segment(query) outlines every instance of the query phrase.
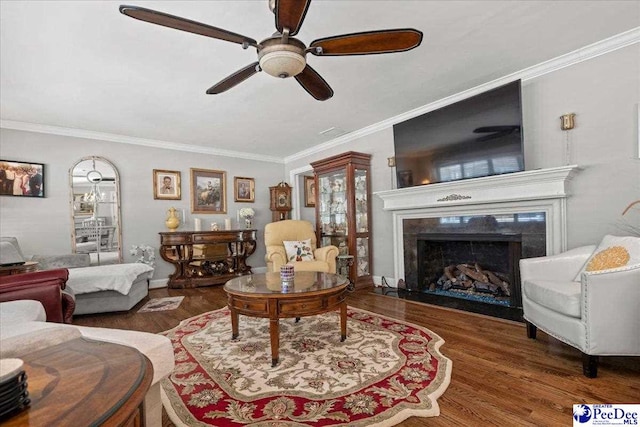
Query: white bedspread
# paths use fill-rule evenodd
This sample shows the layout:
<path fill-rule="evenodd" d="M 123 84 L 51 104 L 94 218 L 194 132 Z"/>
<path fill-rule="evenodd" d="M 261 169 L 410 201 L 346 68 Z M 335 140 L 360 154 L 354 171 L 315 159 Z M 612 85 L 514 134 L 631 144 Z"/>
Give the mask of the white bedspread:
<path fill-rule="evenodd" d="M 75 268 L 69 269 L 69 278 L 66 285 L 76 294 L 81 294 L 109 290 L 116 291 L 124 295 L 128 294 L 131 288 L 132 284 L 139 275 L 153 271 L 153 267 L 143 263 L 127 263 L 123 264 L 117 264 Z"/>

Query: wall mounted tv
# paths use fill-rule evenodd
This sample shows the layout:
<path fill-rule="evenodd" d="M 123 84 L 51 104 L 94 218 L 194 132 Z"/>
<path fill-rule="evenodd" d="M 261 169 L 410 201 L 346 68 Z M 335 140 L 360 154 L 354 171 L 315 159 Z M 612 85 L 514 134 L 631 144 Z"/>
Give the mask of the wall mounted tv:
<path fill-rule="evenodd" d="M 393 126 L 397 177 L 397 187 L 400 188 L 516 172 L 524 170 L 521 96 L 521 83 L 519 80 L 446 106 Z"/>

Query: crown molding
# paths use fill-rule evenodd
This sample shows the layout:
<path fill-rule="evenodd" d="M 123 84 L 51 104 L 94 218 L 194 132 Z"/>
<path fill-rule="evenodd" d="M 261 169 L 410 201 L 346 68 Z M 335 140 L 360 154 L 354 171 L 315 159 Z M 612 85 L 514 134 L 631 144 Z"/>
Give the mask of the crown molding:
<path fill-rule="evenodd" d="M 352 141 L 388 128 L 396 124 L 459 101 L 519 79 L 524 82 L 594 58 L 614 51 L 640 42 L 640 26 L 630 30 L 586 46 L 568 53 L 513 73 L 453 95 L 422 106 L 344 135 L 306 150 L 304 150 L 284 158 L 284 163 L 286 164 L 326 150 Z"/>
<path fill-rule="evenodd" d="M 47 125 L 17 121 L 0 119 L 0 128 L 73 137 L 151 147 L 156 148 L 188 152 L 260 161 L 282 164 L 284 159 L 278 157 L 258 155 L 250 153 L 219 149 L 175 142 L 141 138 L 115 134 L 98 132 L 88 130 Z"/>

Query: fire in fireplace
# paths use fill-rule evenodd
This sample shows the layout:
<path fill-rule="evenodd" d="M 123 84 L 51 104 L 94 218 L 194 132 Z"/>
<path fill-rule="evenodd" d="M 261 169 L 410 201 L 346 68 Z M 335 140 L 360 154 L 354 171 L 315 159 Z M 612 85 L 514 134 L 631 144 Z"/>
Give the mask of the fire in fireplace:
<path fill-rule="evenodd" d="M 522 255 L 522 235 L 513 233 L 459 234 L 429 233 L 417 234 L 417 291 L 452 298 L 460 298 L 479 303 L 485 303 L 511 307 L 521 307 L 521 296 L 519 282 L 519 261 Z"/>

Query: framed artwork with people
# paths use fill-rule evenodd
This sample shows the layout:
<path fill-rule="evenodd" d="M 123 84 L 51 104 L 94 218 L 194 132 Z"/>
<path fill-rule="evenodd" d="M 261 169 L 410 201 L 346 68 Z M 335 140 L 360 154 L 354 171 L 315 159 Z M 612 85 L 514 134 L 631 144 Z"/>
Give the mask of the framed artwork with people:
<path fill-rule="evenodd" d="M 171 200 L 181 200 L 181 175 L 180 171 L 163 170 L 155 169 L 153 171 L 153 185 L 154 199 Z"/>
<path fill-rule="evenodd" d="M 191 168 L 191 192 L 190 196 L 191 200 L 191 212 L 203 214 L 224 214 L 227 212 L 226 203 L 226 171 Z"/>
<path fill-rule="evenodd" d="M 240 177 L 234 177 L 234 202 L 248 202 L 253 203 L 255 200 L 255 182 L 254 178 Z"/>
<path fill-rule="evenodd" d="M 45 183 L 44 164 L 40 163 L 26 162 L 0 159 L 0 195 L 10 196 L 31 197 L 39 197 L 41 198 L 45 196 Z"/>
<path fill-rule="evenodd" d="M 313 176 L 304 176 L 304 195 L 305 207 L 315 207 L 316 205 L 315 201 L 316 195 L 315 180 Z"/>

